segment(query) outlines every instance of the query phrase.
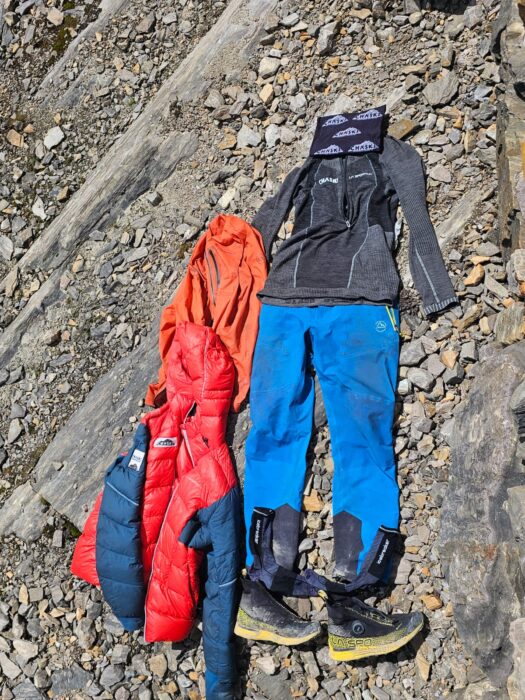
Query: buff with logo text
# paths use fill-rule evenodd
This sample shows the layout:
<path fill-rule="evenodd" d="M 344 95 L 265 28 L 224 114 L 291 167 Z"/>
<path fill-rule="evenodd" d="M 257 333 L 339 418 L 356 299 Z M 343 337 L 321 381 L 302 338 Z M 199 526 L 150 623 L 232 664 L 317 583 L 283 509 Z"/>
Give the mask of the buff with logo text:
<path fill-rule="evenodd" d="M 316 129 L 310 150 L 310 156 L 337 156 L 367 152 L 380 151 L 382 147 L 383 135 L 383 124 L 386 106 L 385 105 L 360 112 L 331 115 L 318 118 Z"/>

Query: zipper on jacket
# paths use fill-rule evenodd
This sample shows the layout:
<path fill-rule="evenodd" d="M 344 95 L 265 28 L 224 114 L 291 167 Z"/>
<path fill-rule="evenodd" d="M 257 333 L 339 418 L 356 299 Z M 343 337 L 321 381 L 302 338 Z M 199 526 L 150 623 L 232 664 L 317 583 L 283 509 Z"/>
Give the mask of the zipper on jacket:
<path fill-rule="evenodd" d="M 351 225 L 350 219 L 349 208 L 349 201 L 347 189 L 348 185 L 347 180 L 347 160 L 344 155 L 342 158 L 342 169 L 343 173 L 342 177 L 343 183 L 342 182 L 343 190 L 343 213 L 345 220 L 346 225 L 349 229 Z"/>
<path fill-rule="evenodd" d="M 219 290 L 220 286 L 220 276 L 219 269 L 215 254 L 214 254 L 213 250 L 209 249 L 209 255 L 211 258 L 214 264 L 216 275 L 216 279 L 217 291 Z"/>
<path fill-rule="evenodd" d="M 216 303 L 215 290 L 214 291 L 213 280 L 211 270 L 209 262 L 209 258 L 208 253 L 205 253 L 205 257 L 206 263 L 208 270 L 209 284 L 212 297 L 213 304 L 215 305 Z"/>

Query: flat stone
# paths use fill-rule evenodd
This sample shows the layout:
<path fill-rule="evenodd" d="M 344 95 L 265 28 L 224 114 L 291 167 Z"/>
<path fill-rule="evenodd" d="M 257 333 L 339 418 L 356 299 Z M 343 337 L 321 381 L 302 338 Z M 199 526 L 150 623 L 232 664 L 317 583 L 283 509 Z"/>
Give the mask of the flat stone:
<path fill-rule="evenodd" d="M 117 683 L 121 681 L 124 676 L 124 672 L 122 667 L 111 664 L 104 668 L 101 675 L 99 680 L 101 685 L 106 688 L 110 688 Z"/>
<path fill-rule="evenodd" d="M 111 662 L 114 664 L 127 664 L 130 652 L 130 646 L 121 644 L 116 644 L 113 648 L 111 654 Z"/>
<path fill-rule="evenodd" d="M 280 137 L 281 131 L 280 127 L 275 124 L 270 124 L 265 130 L 265 140 L 268 147 L 272 148 L 280 141 Z"/>
<path fill-rule="evenodd" d="M 148 256 L 148 248 L 144 246 L 132 250 L 126 254 L 126 260 L 127 264 L 136 262 Z"/>
<path fill-rule="evenodd" d="M 253 677 L 253 681 L 268 700 L 286 700 L 292 697 L 291 691 L 292 687 L 291 681 L 288 677 L 288 673 L 284 668 L 278 675 L 269 675 L 261 672 L 256 673 Z"/>
<path fill-rule="evenodd" d="M 465 342 L 461 349 L 460 356 L 462 360 L 467 361 L 477 361 L 478 357 L 476 342 L 473 340 Z"/>
<path fill-rule="evenodd" d="M 291 13 L 291 14 L 280 20 L 280 24 L 285 27 L 289 27 L 287 28 L 294 27 L 299 21 L 299 15 L 295 12 Z"/>
<path fill-rule="evenodd" d="M 10 422 L 9 427 L 7 438 L 7 444 L 11 444 L 17 441 L 20 436 L 22 435 L 23 431 L 23 423 L 19 419 L 15 419 Z"/>
<path fill-rule="evenodd" d="M 463 15 L 463 20 L 465 27 L 471 29 L 481 23 L 484 17 L 483 8 L 482 4 L 477 4 L 466 8 Z"/>
<path fill-rule="evenodd" d="M 41 499 L 28 482 L 16 487 L 0 508 L 0 536 L 13 533 L 20 538 L 29 542 L 35 541 L 41 536 L 45 526 L 45 507 Z"/>
<path fill-rule="evenodd" d="M 507 688 L 510 700 L 521 700 L 525 693 L 525 618 L 519 618 L 512 621 L 509 628 L 509 637 L 513 647 L 513 671 L 507 682 Z"/>
<path fill-rule="evenodd" d="M 10 129 L 7 133 L 6 137 L 8 142 L 12 145 L 16 147 L 20 148 L 24 146 L 24 136 L 13 129 Z"/>
<path fill-rule="evenodd" d="M 18 286 L 19 280 L 19 273 L 18 268 L 16 265 L 8 274 L 5 278 L 5 293 L 6 297 L 11 298 L 16 290 Z"/>
<path fill-rule="evenodd" d="M 160 678 L 164 677 L 167 671 L 168 667 L 167 660 L 164 654 L 158 654 L 151 657 L 148 662 L 148 666 L 151 672 L 156 676 Z"/>
<path fill-rule="evenodd" d="M 508 506 L 507 510 L 513 531 L 519 550 L 519 560 L 522 571 L 525 576 L 525 539 L 521 539 L 525 536 L 525 486 L 520 485 L 511 487 L 507 490 L 508 500 Z"/>
<path fill-rule="evenodd" d="M 286 126 L 282 126 L 280 129 L 280 140 L 285 144 L 291 144 L 297 138 L 295 131 L 294 131 Z"/>
<path fill-rule="evenodd" d="M 479 284 L 484 278 L 485 274 L 485 270 L 483 265 L 479 264 L 474 266 L 468 275 L 464 280 L 464 286 L 474 286 Z"/>
<path fill-rule="evenodd" d="M 400 353 L 399 364 L 402 366 L 417 366 L 424 360 L 427 354 L 424 349 L 420 339 L 406 343 L 403 343 Z"/>
<path fill-rule="evenodd" d="M 497 341 L 505 345 L 511 344 L 523 339 L 525 332 L 525 307 L 523 303 L 516 303 L 498 314 L 494 330 L 495 336 Z"/>
<path fill-rule="evenodd" d="M 176 12 L 170 12 L 162 17 L 162 20 L 163 24 L 168 25 L 172 24 L 176 22 L 177 22 L 178 16 Z"/>
<path fill-rule="evenodd" d="M 486 256 L 490 257 L 499 256 L 501 252 L 498 246 L 493 243 L 489 241 L 485 241 L 478 246 L 476 250 L 477 254 Z"/>
<path fill-rule="evenodd" d="M 13 680 L 19 676 L 22 672 L 20 668 L 12 661 L 9 658 L 4 652 L 0 652 L 0 668 L 5 676 L 10 679 Z"/>
<path fill-rule="evenodd" d="M 459 80 L 453 71 L 444 70 L 441 78 L 430 83 L 424 88 L 423 93 L 429 104 L 433 107 L 442 106 L 448 104 L 454 98 L 458 91 L 459 87 Z"/>
<path fill-rule="evenodd" d="M 238 148 L 243 148 L 249 146 L 254 147 L 260 144 L 261 138 L 259 134 L 253 130 L 248 127 L 247 125 L 243 125 L 237 134 L 237 144 Z"/>
<path fill-rule="evenodd" d="M 303 93 L 298 93 L 292 96 L 289 101 L 290 107 L 293 113 L 300 114 L 305 114 L 307 106 L 307 99 Z"/>
<path fill-rule="evenodd" d="M 405 138 L 411 134 L 417 129 L 418 125 L 416 121 L 409 119 L 405 118 L 397 121 L 390 125 L 388 131 L 389 135 L 393 136 L 394 138 L 401 139 Z"/>
<path fill-rule="evenodd" d="M 500 299 L 506 299 L 509 295 L 509 291 L 506 286 L 502 284 L 489 274 L 485 274 L 485 289 L 492 293 Z"/>
<path fill-rule="evenodd" d="M 211 89 L 208 94 L 204 103 L 205 106 L 211 109 L 217 109 L 224 105 L 224 99 L 221 93 L 216 89 Z"/>
<path fill-rule="evenodd" d="M 517 249 L 511 254 L 508 268 L 511 276 L 516 281 L 516 292 L 520 293 L 523 296 L 525 296 L 525 249 Z"/>
<path fill-rule="evenodd" d="M 48 130 L 44 139 L 44 144 L 47 149 L 51 149 L 60 144 L 65 138 L 65 134 L 59 126 L 56 126 Z"/>
<path fill-rule="evenodd" d="M 317 42 L 317 53 L 320 55 L 328 54 L 332 49 L 335 38 L 336 37 L 340 27 L 340 23 L 339 19 L 334 21 L 330 22 L 321 27 Z"/>
<path fill-rule="evenodd" d="M 63 22 L 64 18 L 64 14 L 59 10 L 55 7 L 51 7 L 47 13 L 47 20 L 55 26 L 60 26 Z"/>
<path fill-rule="evenodd" d="M 273 657 L 268 655 L 260 657 L 256 660 L 256 666 L 262 670 L 265 674 L 269 675 L 273 675 L 276 671 L 276 665 L 275 661 Z"/>
<path fill-rule="evenodd" d="M 13 688 L 13 695 L 16 700 L 41 700 L 45 697 L 29 679 L 24 680 L 24 681 Z"/>
<path fill-rule="evenodd" d="M 54 693 L 54 697 L 65 695 L 74 691 L 83 691 L 92 679 L 92 675 L 80 667 L 78 664 L 74 663 L 70 668 L 54 671 L 51 676 L 51 689 Z"/>
<path fill-rule="evenodd" d="M 0 255 L 4 260 L 8 261 L 12 258 L 14 251 L 14 245 L 12 241 L 5 235 L 1 234 L 0 237 Z"/>
<path fill-rule="evenodd" d="M 280 59 L 271 57 L 264 57 L 260 62 L 258 71 L 259 75 L 262 79 L 266 79 L 271 77 L 276 74 L 279 69 L 281 64 Z"/>
<path fill-rule="evenodd" d="M 453 385 L 461 383 L 465 375 L 465 371 L 461 365 L 457 364 L 451 369 L 447 369 L 443 375 L 444 382 L 448 385 Z"/>
<path fill-rule="evenodd" d="M 139 23 L 136 28 L 137 33 L 142 34 L 151 32 L 155 26 L 156 20 L 154 13 L 150 13 L 143 18 Z"/>
<path fill-rule="evenodd" d="M 38 645 L 34 643 L 27 640 L 19 639 L 13 640 L 13 645 L 18 655 L 26 662 L 34 658 L 38 655 Z"/>
<path fill-rule="evenodd" d="M 31 209 L 34 214 L 42 220 L 45 220 L 47 217 L 43 200 L 37 196 L 34 201 Z"/>
<path fill-rule="evenodd" d="M 438 164 L 429 170 L 429 177 L 439 182 L 448 183 L 452 182 L 452 174 L 449 168 L 440 164 Z"/>
<path fill-rule="evenodd" d="M 430 373 L 435 377 L 441 376 L 446 369 L 445 365 L 443 365 L 436 354 L 434 354 L 428 357 L 427 368 Z"/>
<path fill-rule="evenodd" d="M 262 88 L 260 92 L 259 91 L 259 96 L 264 105 L 270 104 L 273 99 L 274 95 L 274 89 L 271 83 L 266 83 Z"/>
<path fill-rule="evenodd" d="M 434 384 L 435 380 L 431 373 L 421 368 L 411 367 L 407 373 L 407 379 L 414 385 L 422 390 L 427 391 L 431 389 Z"/>

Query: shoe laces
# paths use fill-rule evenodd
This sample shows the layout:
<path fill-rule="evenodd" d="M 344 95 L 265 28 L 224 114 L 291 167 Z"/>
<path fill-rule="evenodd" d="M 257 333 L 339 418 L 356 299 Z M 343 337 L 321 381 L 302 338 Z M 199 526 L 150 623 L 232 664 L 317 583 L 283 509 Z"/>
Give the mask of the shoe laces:
<path fill-rule="evenodd" d="M 364 617 L 389 626 L 396 627 L 399 621 L 392 618 L 392 616 L 382 611 L 382 610 L 373 608 L 357 598 L 351 598 L 349 607 L 356 611 Z"/>

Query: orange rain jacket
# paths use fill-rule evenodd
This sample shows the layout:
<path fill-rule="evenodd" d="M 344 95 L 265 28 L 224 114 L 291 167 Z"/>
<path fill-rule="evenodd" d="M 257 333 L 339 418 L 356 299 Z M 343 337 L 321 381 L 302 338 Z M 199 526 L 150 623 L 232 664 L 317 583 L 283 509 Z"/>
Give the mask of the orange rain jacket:
<path fill-rule="evenodd" d="M 232 402 L 233 410 L 238 411 L 249 390 L 253 351 L 257 339 L 260 303 L 256 295 L 263 288 L 267 275 L 267 265 L 261 236 L 257 230 L 240 218 L 233 215 L 220 214 L 211 221 L 208 229 L 198 241 L 189 262 L 187 272 L 179 286 L 172 301 L 162 312 L 160 325 L 159 346 L 162 365 L 160 369 L 157 382 L 149 385 L 146 397 L 146 405 L 161 406 L 166 400 L 165 384 L 168 353 L 172 344 L 177 324 L 184 321 L 212 327 L 227 348 L 236 368 L 236 378 Z"/>

